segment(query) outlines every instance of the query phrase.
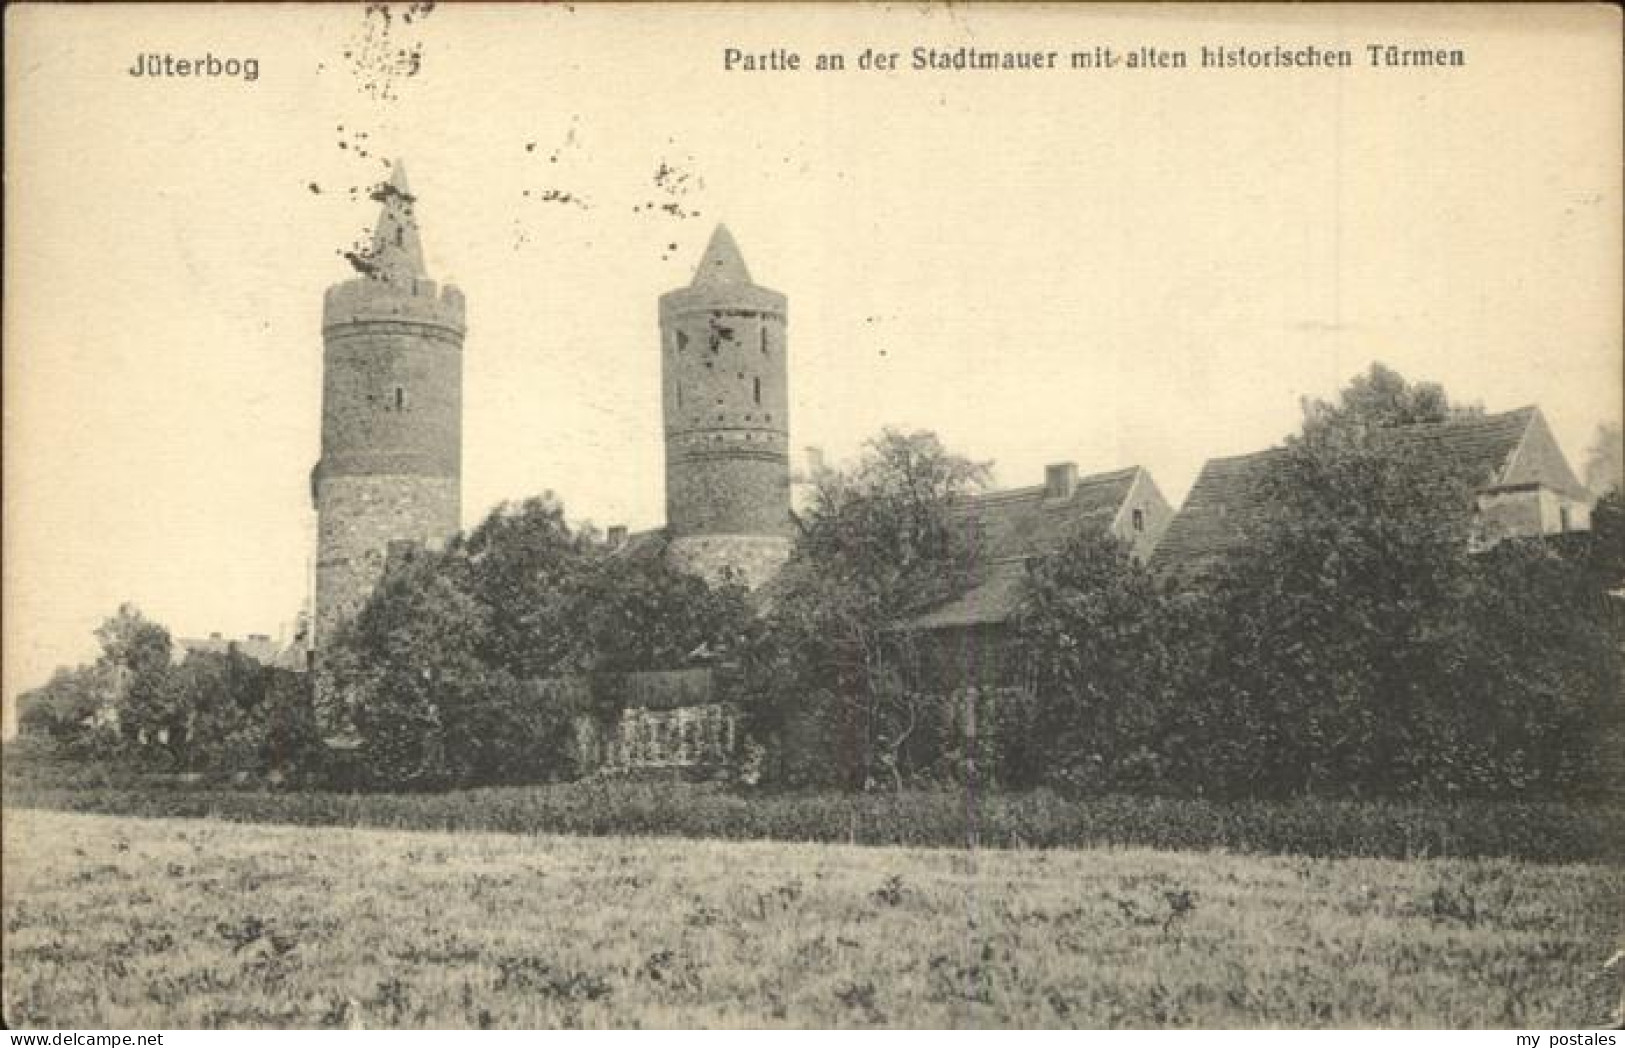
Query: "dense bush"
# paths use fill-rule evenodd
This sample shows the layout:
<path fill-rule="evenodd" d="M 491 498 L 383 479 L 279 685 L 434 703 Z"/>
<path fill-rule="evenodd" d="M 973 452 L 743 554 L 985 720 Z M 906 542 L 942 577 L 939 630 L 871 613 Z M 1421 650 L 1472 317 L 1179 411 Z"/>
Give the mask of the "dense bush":
<path fill-rule="evenodd" d="M 325 694 L 340 700 L 321 714 L 333 728 L 351 730 L 364 745 L 356 752 L 364 779 L 394 789 L 432 789 L 568 779 L 579 773 L 573 721 L 583 713 L 612 716 L 614 711 L 586 708 L 563 692 L 537 683 L 567 675 L 606 674 L 677 666 L 698 647 L 726 647 L 751 616 L 738 586 L 715 587 L 674 569 L 664 558 L 618 556 L 587 531 L 570 528 L 558 501 L 550 497 L 497 507 L 479 526 L 444 549 L 398 558 L 355 618 L 324 654 Z"/>
<path fill-rule="evenodd" d="M 1161 591 L 1147 570 L 1131 558 L 1128 546 L 1110 535 L 1084 531 L 1032 566 L 1018 623 L 1019 639 L 1031 660 L 1036 703 L 1031 731 L 1031 764 L 1034 780 L 1071 792 L 1161 785 L 1183 688 L 1192 682 L 1183 679 L 1175 628 L 1176 603 Z"/>
<path fill-rule="evenodd" d="M 126 603 L 96 631 L 103 650 L 96 663 L 58 671 L 47 684 L 19 697 L 20 731 L 37 745 L 48 744 L 58 757 L 130 772 L 148 771 L 213 777 L 274 775 L 282 779 L 310 777 L 323 756 L 304 675 L 263 665 L 232 648 L 222 652 L 192 651 L 175 664 L 168 632 Z"/>
<path fill-rule="evenodd" d="M 1607 500 L 1600 507 L 1595 541 L 1503 540 L 1484 550 L 1475 531 L 1476 493 L 1483 480 L 1469 458 L 1442 454 L 1431 441 L 1399 438 L 1393 426 L 1438 422 L 1456 415 L 1437 386 L 1411 386 L 1377 366 L 1333 404 L 1310 404 L 1302 431 L 1273 456 L 1256 495 L 1263 507 L 1242 545 L 1205 576 L 1164 595 L 1110 544 L 1082 538 L 1044 560 L 1030 574 L 1021 633 L 1036 666 L 1047 781 L 1069 791 L 1130 788 L 1212 796 L 1454 797 L 1565 798 L 1604 790 L 1603 751 L 1622 685 L 1619 633 L 1605 588 L 1618 583 L 1618 540 Z"/>
<path fill-rule="evenodd" d="M 64 755 L 89 760 L 107 757 L 119 751 L 122 741 L 117 722 L 106 714 L 115 707 L 120 691 L 118 674 L 108 664 L 98 663 L 72 668 L 59 668 L 47 683 L 18 697 L 18 732 L 25 737 L 49 742 Z"/>
<path fill-rule="evenodd" d="M 1352 802 L 1311 799 L 1231 802 L 1111 795 L 1071 801 L 1048 791 L 1021 793 L 921 792 L 743 794 L 712 786 L 600 780 L 532 787 L 505 787 L 416 795 L 199 790 L 180 788 L 69 788 L 33 781 L 7 751 L 5 796 L 7 805 L 154 817 L 211 817 L 234 821 L 376 827 L 407 830 L 759 839 L 931 847 L 1142 847 L 1172 850 L 1220 849 L 1248 853 L 1405 858 L 1504 856 L 1543 861 L 1596 861 L 1618 858 L 1625 843 L 1625 809 L 1620 806 L 1465 802 L 1449 804 Z"/>
<path fill-rule="evenodd" d="M 1596 578 L 1542 540 L 1508 540 L 1475 552 L 1473 511 L 1479 478 L 1470 466 L 1414 441 L 1392 439 L 1381 425 L 1359 424 L 1321 412 L 1280 455 L 1264 487 L 1270 513 L 1204 592 L 1206 624 L 1196 635 L 1205 669 L 1188 705 L 1210 743 L 1189 748 L 1182 777 L 1228 793 L 1290 794 L 1563 797 L 1599 789 L 1598 730 L 1620 691 L 1620 652 Z"/>

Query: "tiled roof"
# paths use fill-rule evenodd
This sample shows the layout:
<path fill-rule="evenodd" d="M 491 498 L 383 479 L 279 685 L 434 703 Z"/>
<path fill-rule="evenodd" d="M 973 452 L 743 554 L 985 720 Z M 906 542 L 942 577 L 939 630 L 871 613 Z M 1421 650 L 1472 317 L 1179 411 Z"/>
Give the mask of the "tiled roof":
<path fill-rule="evenodd" d="M 985 493 L 968 499 L 954 507 L 954 513 L 971 527 L 970 536 L 977 545 L 977 559 L 982 563 L 1044 555 L 1056 549 L 1085 522 L 1103 529 L 1108 528 L 1125 501 L 1140 469 L 1130 468 L 1078 478 L 1071 498 L 1048 498 L 1043 485 Z"/>
<path fill-rule="evenodd" d="M 1205 463 L 1184 504 L 1169 524 L 1152 555 L 1150 565 L 1154 572 L 1201 570 L 1243 542 L 1265 515 L 1264 483 L 1284 450 L 1277 448 L 1255 453 L 1212 460 Z"/>
<path fill-rule="evenodd" d="M 1286 451 L 1278 447 L 1259 452 L 1207 461 L 1186 500 L 1160 540 L 1149 564 L 1155 572 L 1188 574 L 1201 571 L 1244 542 L 1269 513 L 1264 485 Z M 1470 417 L 1437 423 L 1406 425 L 1382 432 L 1385 439 L 1449 459 L 1455 467 L 1477 476 L 1485 489 L 1503 483 L 1511 459 L 1533 427 L 1541 425 L 1538 408 L 1526 407 L 1499 414 Z M 1546 466 L 1544 480 L 1562 490 L 1577 483 L 1564 465 L 1560 471 Z"/>
<path fill-rule="evenodd" d="M 1026 576 L 1026 560 L 1007 560 L 988 565 L 983 571 L 982 581 L 963 595 L 911 621 L 909 627 L 916 630 L 933 630 L 1004 622 L 1012 616 L 1019 606 Z"/>
<path fill-rule="evenodd" d="M 1471 417 L 1438 423 L 1406 425 L 1381 432 L 1383 436 L 1396 445 L 1408 448 L 1424 448 L 1428 453 L 1448 460 L 1451 466 L 1480 479 L 1482 486 L 1489 487 L 1500 481 L 1502 474 L 1538 412 L 1530 406 L 1499 414 Z"/>
<path fill-rule="evenodd" d="M 979 582 L 963 595 L 910 622 L 911 629 L 935 629 L 1004 622 L 1018 609 L 1028 558 L 1046 555 L 1061 546 L 1068 538 L 1086 528 L 1106 532 L 1127 498 L 1140 471 L 1137 466 L 1120 470 L 1078 478 L 1071 498 L 1048 498 L 1044 486 L 997 491 L 970 498 L 954 509 L 965 524 L 976 548 Z"/>

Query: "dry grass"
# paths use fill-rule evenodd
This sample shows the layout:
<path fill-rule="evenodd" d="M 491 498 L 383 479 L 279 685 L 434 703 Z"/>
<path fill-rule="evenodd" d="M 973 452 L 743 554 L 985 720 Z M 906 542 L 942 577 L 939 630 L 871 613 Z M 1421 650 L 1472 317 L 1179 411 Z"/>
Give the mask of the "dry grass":
<path fill-rule="evenodd" d="M 12 1026 L 122 1027 L 311 1026 L 819 1026 L 1574 1027 L 1601 1023 L 1619 991 L 1596 971 L 1619 944 L 1625 876 L 1610 867 L 1536 865 L 1505 860 L 1323 860 L 1130 850 L 965 852 L 768 843 L 439 834 L 158 820 L 7 809 L 4 820 L 4 1006 Z"/>

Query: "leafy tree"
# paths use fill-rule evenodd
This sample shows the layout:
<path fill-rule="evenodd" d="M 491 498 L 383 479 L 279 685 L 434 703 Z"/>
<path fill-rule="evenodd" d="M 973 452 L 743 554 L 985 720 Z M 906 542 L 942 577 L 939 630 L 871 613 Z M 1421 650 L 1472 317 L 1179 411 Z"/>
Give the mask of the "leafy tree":
<path fill-rule="evenodd" d="M 1592 508 L 1590 533 L 1584 536 L 1582 558 L 1592 584 L 1606 591 L 1625 590 L 1625 490 L 1615 488 L 1599 498 Z"/>
<path fill-rule="evenodd" d="M 185 713 L 173 704 L 168 682 L 172 647 L 169 633 L 166 628 L 146 618 L 133 604 L 125 603 L 94 632 L 103 650 L 99 662 L 120 681 L 117 714 L 118 727 L 127 741 L 152 748 L 151 752 L 157 752 L 162 740 L 185 729 Z"/>
<path fill-rule="evenodd" d="M 850 471 L 829 470 L 820 474 L 810 510 L 798 520 L 799 532 L 790 559 L 766 594 L 769 624 L 762 644 L 747 660 L 755 696 L 750 727 L 759 737 L 776 740 L 772 776 L 785 785 L 864 785 L 885 774 L 901 783 L 908 743 L 919 737 L 920 709 L 906 686 L 912 645 L 898 626 L 910 617 L 967 589 L 973 581 L 974 539 L 952 504 L 985 485 L 989 467 L 948 452 L 933 433 L 886 430 L 867 444 L 860 462 Z"/>
<path fill-rule="evenodd" d="M 1592 445 L 1588 448 L 1583 473 L 1586 484 L 1595 495 L 1602 497 L 1625 488 L 1625 437 L 1618 423 L 1605 423 L 1598 426 Z"/>
<path fill-rule="evenodd" d="M 581 668 L 581 646 L 572 620 L 574 591 L 593 554 L 593 536 L 572 531 L 565 519 L 563 504 L 550 494 L 515 504 L 504 503 L 496 507 L 467 537 L 453 547 L 448 564 L 457 564 L 454 584 L 480 607 L 482 637 L 477 641 L 478 657 L 520 679 L 546 676 Z"/>
<path fill-rule="evenodd" d="M 1177 712 L 1179 664 L 1171 643 L 1169 602 L 1145 568 L 1131 557 L 1128 545 L 1108 534 L 1084 529 L 1051 554 L 1031 564 L 1017 620 L 1018 637 L 1033 662 L 1037 703 L 1028 759 L 1017 763 L 1032 769 L 1032 779 L 1070 790 L 1151 785 L 1160 780 L 1164 739 Z"/>
<path fill-rule="evenodd" d="M 1435 383 L 1410 383 L 1395 371 L 1380 363 L 1373 363 L 1365 374 L 1354 377 L 1335 402 L 1316 400 L 1303 402 L 1303 438 L 1312 440 L 1320 431 L 1368 427 L 1388 427 L 1398 425 L 1444 421 L 1451 418 L 1482 413 L 1480 408 L 1468 408 L 1452 405 L 1441 386 Z"/>
<path fill-rule="evenodd" d="M 20 695 L 18 699 L 18 725 L 20 734 L 48 740 L 69 756 L 87 758 L 112 756 L 119 750 L 121 741 L 114 716 L 120 696 L 120 680 L 105 663 L 99 663 L 71 668 L 59 667 L 47 683 Z"/>
<path fill-rule="evenodd" d="M 1599 786 L 1605 747 L 1620 744 L 1606 729 L 1618 718 L 1617 702 L 1623 686 L 1618 637 L 1607 600 L 1593 578 L 1557 545 L 1539 541 L 1503 542 L 1472 559 L 1463 587 L 1434 620 L 1433 658 L 1419 679 L 1418 714 L 1401 754 L 1401 780 L 1420 792 L 1448 796 L 1501 794 L 1563 796 L 1589 792 Z"/>
<path fill-rule="evenodd" d="M 732 651 L 753 631 L 755 614 L 744 587 L 732 582 L 713 587 L 703 579 L 676 569 L 664 558 L 597 556 L 588 561 L 573 579 L 565 598 L 573 647 L 566 662 L 575 668 L 596 672 L 622 672 L 682 666 L 696 651 Z"/>
<path fill-rule="evenodd" d="M 467 561 L 455 553 L 443 555 L 426 554 L 391 571 L 340 638 L 332 659 L 335 679 L 352 697 L 354 726 L 365 741 L 365 764 L 376 781 L 394 788 L 414 789 L 546 778 L 565 752 L 552 736 L 562 712 L 531 709 L 519 681 L 506 668 L 492 665 L 481 655 L 491 636 L 491 610 L 472 595 Z"/>
<path fill-rule="evenodd" d="M 179 769 L 218 776 L 275 774 L 299 776 L 311 772 L 322 754 L 306 681 L 297 673 L 263 665 L 232 647 L 224 652 L 191 652 L 166 680 L 167 702 L 181 723 L 169 736 L 169 751 Z"/>

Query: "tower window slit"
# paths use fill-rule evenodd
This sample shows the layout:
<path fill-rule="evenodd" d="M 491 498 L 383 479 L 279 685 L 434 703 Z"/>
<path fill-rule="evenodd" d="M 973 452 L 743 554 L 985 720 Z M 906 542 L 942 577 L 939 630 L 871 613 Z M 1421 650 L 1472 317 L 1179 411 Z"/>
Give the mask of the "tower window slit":
<path fill-rule="evenodd" d="M 753 380 L 753 395 L 755 404 L 761 405 L 761 378 L 756 376 Z"/>
<path fill-rule="evenodd" d="M 394 406 L 396 410 L 400 410 L 404 409 L 405 401 L 404 387 L 398 386 L 394 387 Z"/>

